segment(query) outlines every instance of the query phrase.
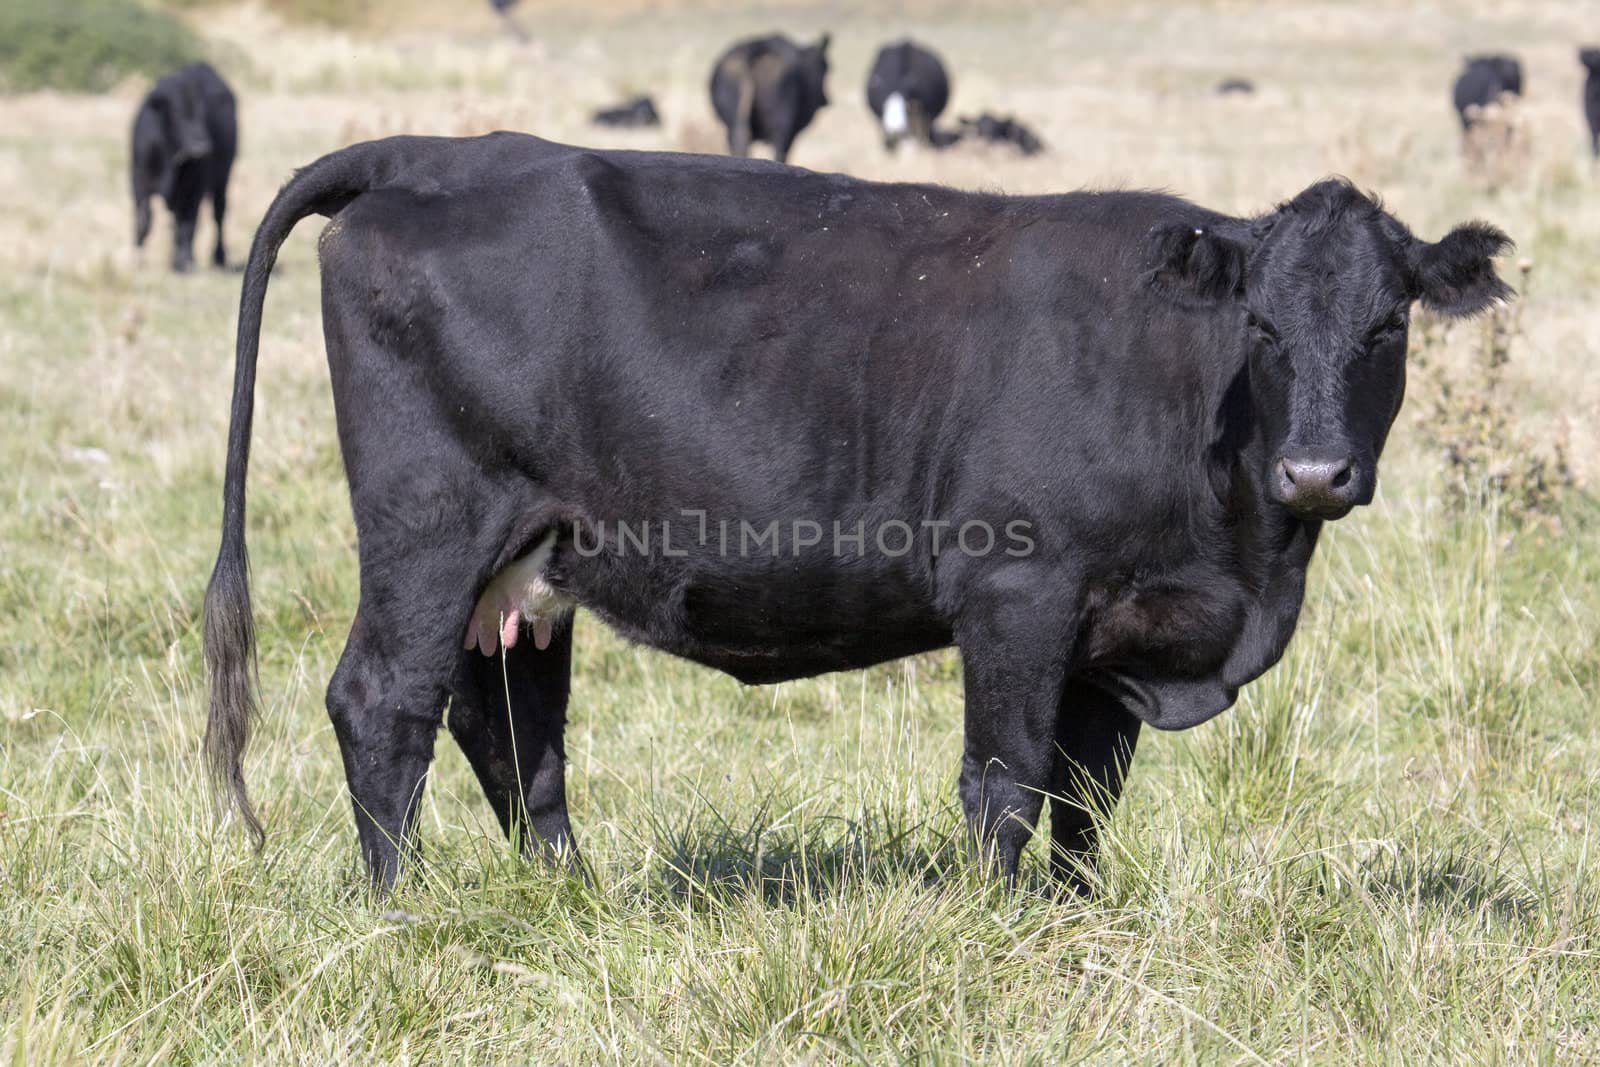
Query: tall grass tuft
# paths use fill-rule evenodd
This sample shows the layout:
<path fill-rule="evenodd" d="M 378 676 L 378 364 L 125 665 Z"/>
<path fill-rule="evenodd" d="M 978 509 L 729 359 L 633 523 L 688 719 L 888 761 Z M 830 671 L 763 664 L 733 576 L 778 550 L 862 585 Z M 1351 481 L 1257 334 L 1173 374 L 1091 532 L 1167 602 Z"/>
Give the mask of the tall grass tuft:
<path fill-rule="evenodd" d="M 1409 358 L 1420 379 L 1412 393 L 1424 412 L 1420 424 L 1427 446 L 1444 462 L 1447 498 L 1455 512 L 1492 506 L 1511 527 L 1537 524 L 1551 532 L 1558 531 L 1561 499 L 1578 484 L 1561 431 L 1541 441 L 1523 426 L 1516 396 L 1506 374 L 1516 349 L 1525 344 L 1524 313 L 1533 276 L 1533 263 L 1526 259 L 1519 262 L 1519 297 L 1494 307 L 1479 318 L 1452 326 L 1437 318 L 1423 321 Z"/>

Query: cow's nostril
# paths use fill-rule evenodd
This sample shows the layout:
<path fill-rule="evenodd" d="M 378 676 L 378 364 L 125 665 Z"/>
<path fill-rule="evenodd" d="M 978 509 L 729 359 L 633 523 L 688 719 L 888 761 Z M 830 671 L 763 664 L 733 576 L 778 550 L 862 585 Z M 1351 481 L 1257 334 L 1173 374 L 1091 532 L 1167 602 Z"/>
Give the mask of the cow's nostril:
<path fill-rule="evenodd" d="M 1355 463 L 1352 458 L 1284 457 L 1279 460 L 1276 470 L 1276 492 L 1279 500 L 1296 512 L 1326 517 L 1335 513 L 1342 514 L 1350 508 L 1360 494 Z"/>

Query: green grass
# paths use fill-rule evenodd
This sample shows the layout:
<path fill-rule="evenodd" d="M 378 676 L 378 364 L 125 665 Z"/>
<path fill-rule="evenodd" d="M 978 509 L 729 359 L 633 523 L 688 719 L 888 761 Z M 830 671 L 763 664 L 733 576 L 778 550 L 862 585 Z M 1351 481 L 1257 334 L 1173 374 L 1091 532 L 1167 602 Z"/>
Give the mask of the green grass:
<path fill-rule="evenodd" d="M 1093 902 L 1054 902 L 1036 841 L 1016 895 L 986 885 L 964 855 L 954 783 L 960 744 L 960 669 L 951 654 L 759 690 L 627 645 L 580 617 L 569 773 L 571 807 L 594 883 L 582 884 L 511 856 L 463 758 L 444 737 L 421 819 L 427 861 L 390 901 L 364 896 L 339 756 L 321 701 L 355 603 L 355 555 L 321 348 L 312 224 L 288 243 L 268 301 L 249 512 L 266 714 L 246 769 L 270 834 L 262 856 L 216 815 L 197 758 L 205 707 L 197 614 L 216 545 L 237 274 L 176 278 L 125 250 L 130 218 L 121 175 L 130 95 L 14 98 L 0 131 L 0 417 L 0 1062 L 723 1063 L 815 1062 L 1572 1063 L 1600 1059 L 1600 846 L 1593 826 L 1600 785 L 1600 504 L 1578 492 L 1563 503 L 1559 537 L 1481 509 L 1455 515 L 1409 411 L 1395 428 L 1378 503 L 1328 530 L 1314 564 L 1306 614 L 1288 657 L 1223 716 L 1191 733 L 1144 735 Z M 1006 170 L 986 155 L 884 159 L 848 99 L 872 36 L 841 33 L 836 105 L 800 147 L 803 163 L 1023 190 L 1109 183 L 1126 169 L 1225 208 L 1262 207 L 1330 169 L 1352 171 L 1427 236 L 1473 214 L 1504 224 L 1540 262 L 1506 388 L 1534 434 L 1566 418 L 1590 479 L 1600 316 L 1591 298 L 1600 215 L 1578 143 L 1560 139 L 1573 109 L 1566 82 L 1529 101 L 1544 122 L 1530 179 L 1485 197 L 1457 177 L 1449 115 L 1421 42 L 1499 25 L 1497 14 L 1445 12 L 1392 39 L 1371 9 L 1283 7 L 1245 17 L 1220 6 L 1264 86 L 1258 100 L 1226 104 L 1132 87 L 1213 81 L 1193 47 L 1213 14 L 1092 8 L 1063 29 L 1048 15 L 938 16 L 944 46 L 973 34 L 967 102 L 992 100 L 1018 37 L 1047 42 L 1018 109 L 1039 115 L 1058 156 Z M 223 44 L 249 50 L 264 80 L 247 96 L 229 239 L 237 253 L 282 177 L 351 134 L 518 124 L 582 140 L 581 108 L 647 62 L 675 116 L 703 103 L 703 62 L 730 28 L 707 14 L 672 23 L 681 51 L 659 50 L 660 23 L 606 27 L 603 65 L 588 29 L 530 59 L 500 37 L 387 42 L 262 28 L 259 12 L 204 12 Z M 1364 45 L 1338 57 L 1366 126 L 1288 77 L 1325 78 L 1322 27 Z M 403 89 L 390 83 L 405 48 L 434 56 Z M 1247 126 L 1276 148 L 1249 153 L 1226 140 Z M 689 118 L 656 135 L 668 146 L 699 137 Z M 327 93 L 316 73 L 337 62 L 340 93 Z"/>
<path fill-rule="evenodd" d="M 0 9 L 0 89 L 11 92 L 49 88 L 73 91 L 103 92 L 130 75 L 158 76 L 201 56 L 201 43 L 177 19 L 132 0 L 8 0 Z"/>

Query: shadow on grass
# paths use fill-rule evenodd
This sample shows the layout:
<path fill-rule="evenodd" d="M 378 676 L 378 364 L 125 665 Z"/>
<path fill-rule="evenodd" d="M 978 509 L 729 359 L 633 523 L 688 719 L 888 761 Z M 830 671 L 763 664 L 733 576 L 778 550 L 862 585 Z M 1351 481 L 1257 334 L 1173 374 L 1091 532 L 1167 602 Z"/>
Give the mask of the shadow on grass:
<path fill-rule="evenodd" d="M 1358 873 L 1362 888 L 1373 895 L 1401 905 L 1411 902 L 1448 912 L 1488 912 L 1497 918 L 1522 921 L 1535 918 L 1541 911 L 1539 900 L 1529 888 L 1500 873 L 1484 862 L 1454 850 L 1429 854 L 1419 849 L 1377 856 L 1360 867 Z"/>
<path fill-rule="evenodd" d="M 704 808 L 683 826 L 653 825 L 656 850 L 662 855 L 656 887 L 679 902 L 707 906 L 739 899 L 761 899 L 769 905 L 788 907 L 853 886 L 932 887 L 956 878 L 977 877 L 959 820 L 942 814 L 931 823 L 909 823 L 885 812 L 868 812 L 857 818 L 815 818 L 797 822 L 773 818 L 770 799 L 739 825 L 712 808 Z"/>

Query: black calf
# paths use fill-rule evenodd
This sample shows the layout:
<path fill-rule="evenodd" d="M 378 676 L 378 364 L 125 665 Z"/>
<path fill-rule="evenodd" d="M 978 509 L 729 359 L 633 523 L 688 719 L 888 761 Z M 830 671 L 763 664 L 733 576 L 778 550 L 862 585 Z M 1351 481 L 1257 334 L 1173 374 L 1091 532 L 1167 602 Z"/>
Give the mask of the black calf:
<path fill-rule="evenodd" d="M 223 236 L 227 186 L 238 140 L 234 96 L 210 64 L 196 62 L 160 79 L 143 100 L 136 115 L 132 136 L 131 180 L 135 211 L 135 244 L 142 247 L 152 225 L 150 199 L 159 193 L 173 214 L 175 226 L 172 268 L 180 273 L 193 266 L 193 242 L 201 201 L 210 196 L 217 231 L 212 260 L 217 267 L 226 265 Z"/>

